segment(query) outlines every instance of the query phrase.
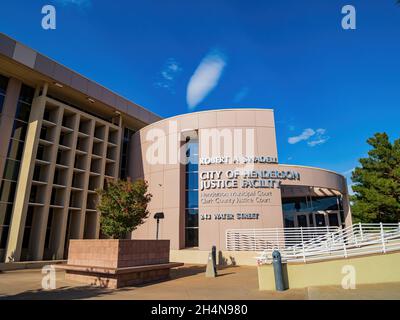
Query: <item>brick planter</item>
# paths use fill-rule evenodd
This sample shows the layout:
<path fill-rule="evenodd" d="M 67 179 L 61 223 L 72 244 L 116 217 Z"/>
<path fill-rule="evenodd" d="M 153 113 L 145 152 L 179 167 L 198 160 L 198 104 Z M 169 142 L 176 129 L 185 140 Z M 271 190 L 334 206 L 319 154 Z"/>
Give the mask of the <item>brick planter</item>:
<path fill-rule="evenodd" d="M 67 265 L 55 266 L 57 268 L 66 270 L 66 279 L 79 281 L 103 287 L 116 288 L 131 285 L 141 284 L 147 282 L 163 280 L 169 277 L 170 268 L 184 265 L 180 263 L 169 263 L 169 253 L 170 247 L 169 240 L 128 240 L 106 239 L 100 239 L 98 240 L 70 240 L 68 259 Z"/>

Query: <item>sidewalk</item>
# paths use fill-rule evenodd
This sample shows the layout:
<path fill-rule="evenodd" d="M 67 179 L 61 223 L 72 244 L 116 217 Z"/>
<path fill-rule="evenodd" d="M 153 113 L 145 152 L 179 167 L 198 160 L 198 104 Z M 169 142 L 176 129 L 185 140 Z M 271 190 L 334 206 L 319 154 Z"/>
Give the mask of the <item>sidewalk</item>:
<path fill-rule="evenodd" d="M 134 287 L 129 287 L 113 290 L 97 288 L 70 281 L 64 281 L 64 271 L 57 271 L 56 290 L 45 291 L 41 289 L 42 274 L 40 270 L 23 270 L 0 273 L 0 299 L 108 299 L 149 300 L 190 299 L 207 300 L 230 299 L 246 300 L 251 299 L 386 299 L 400 299 L 400 283 L 360 286 L 354 290 L 346 290 L 336 287 L 316 287 L 305 289 L 292 289 L 284 292 L 266 291 L 258 291 L 257 267 L 231 267 L 220 270 L 218 278 L 206 278 L 204 272 L 206 267 L 190 265 L 171 271 L 171 280 Z"/>

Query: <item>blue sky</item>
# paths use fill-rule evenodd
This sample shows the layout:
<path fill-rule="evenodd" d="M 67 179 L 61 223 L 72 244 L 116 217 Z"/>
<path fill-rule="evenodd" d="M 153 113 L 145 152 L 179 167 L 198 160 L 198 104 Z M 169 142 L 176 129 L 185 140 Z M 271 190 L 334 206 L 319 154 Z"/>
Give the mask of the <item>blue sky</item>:
<path fill-rule="evenodd" d="M 399 138 L 400 98 L 400 7 L 394 0 L 352 0 L 348 1 L 322 0 L 292 1 L 213 0 L 191 1 L 179 0 L 113 1 L 91 0 L 14 0 L 2 2 L 1 31 L 164 117 L 187 112 L 218 108 L 247 107 L 265 107 L 275 109 L 279 158 L 280 162 L 316 166 L 334 170 L 348 175 L 368 149 L 365 140 L 376 132 L 386 131 L 392 139 Z M 57 30 L 41 29 L 41 7 L 47 4 L 55 5 L 57 12 Z M 357 9 L 357 30 L 343 30 L 341 26 L 342 6 L 350 3 Z"/>

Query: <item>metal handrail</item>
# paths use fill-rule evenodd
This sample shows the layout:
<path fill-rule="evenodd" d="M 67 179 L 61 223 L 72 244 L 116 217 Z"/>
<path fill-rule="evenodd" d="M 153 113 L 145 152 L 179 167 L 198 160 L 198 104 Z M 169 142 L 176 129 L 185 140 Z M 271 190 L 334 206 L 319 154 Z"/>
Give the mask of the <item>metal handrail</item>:
<path fill-rule="evenodd" d="M 306 241 L 290 246 L 281 249 L 282 260 L 288 262 L 300 262 L 315 261 L 339 258 L 345 258 L 362 255 L 392 252 L 390 251 L 400 250 L 400 223 L 378 223 L 366 224 L 358 223 L 343 229 L 340 229 L 335 232 L 328 232 L 322 235 Z M 258 258 L 260 263 L 268 263 L 272 251 L 265 248 Z"/>
<path fill-rule="evenodd" d="M 283 249 L 287 247 L 296 245 L 305 241 L 310 241 L 315 238 L 321 237 L 327 233 L 333 233 L 339 231 L 338 227 L 300 227 L 296 228 L 280 228 L 258 229 L 230 229 L 226 230 L 226 249 L 232 251 L 257 251 L 271 249 Z"/>

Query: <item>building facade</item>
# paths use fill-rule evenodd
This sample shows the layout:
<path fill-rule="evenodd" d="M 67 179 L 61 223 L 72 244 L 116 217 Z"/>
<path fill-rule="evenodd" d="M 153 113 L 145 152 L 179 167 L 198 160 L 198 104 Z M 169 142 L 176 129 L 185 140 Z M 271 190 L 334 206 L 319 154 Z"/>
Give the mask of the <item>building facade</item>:
<path fill-rule="evenodd" d="M 104 180 L 127 176 L 127 165 L 129 161 L 128 146 L 133 133 L 148 124 L 160 119 L 157 115 L 123 98 L 94 82 L 87 79 L 50 59 L 0 33 L 0 245 L 0 261 L 12 261 L 62 259 L 66 257 L 69 239 L 90 239 L 99 237 L 99 214 L 96 209 L 97 195 L 95 190 L 104 186 Z"/>
<path fill-rule="evenodd" d="M 207 252 L 214 244 L 221 250 L 226 250 L 226 232 L 231 229 L 248 229 L 321 226 L 342 226 L 352 224 L 345 177 L 324 169 L 279 164 L 273 111 L 268 109 L 254 109 L 216 110 L 187 114 L 164 119 L 52 60 L 4 35 L 0 35 L 0 262 L 66 259 L 69 239 L 91 239 L 100 237 L 99 213 L 96 208 L 98 198 L 95 190 L 103 187 L 108 179 L 124 178 L 145 179 L 149 184 L 149 191 L 153 196 L 149 206 L 150 215 L 145 223 L 132 232 L 131 238 L 154 239 L 159 225 L 159 238 L 171 240 L 171 250 L 175 252 Z M 164 212 L 164 218 L 158 223 L 153 217 L 156 212 Z"/>
<path fill-rule="evenodd" d="M 134 153 L 129 169 L 133 178 L 143 178 L 149 182 L 149 190 L 153 197 L 149 207 L 151 213 L 164 212 L 164 218 L 159 224 L 159 236 L 164 239 L 171 239 L 171 250 L 196 250 L 208 252 L 214 244 L 221 251 L 227 250 L 227 231 L 234 229 L 251 229 L 305 227 L 347 226 L 352 223 L 345 178 L 334 172 L 317 168 L 280 164 L 278 158 L 273 109 L 222 109 L 186 114 L 162 120 L 147 126 L 136 133 L 131 142 Z M 133 238 L 154 238 L 157 230 L 157 220 L 151 218 L 132 233 Z"/>

